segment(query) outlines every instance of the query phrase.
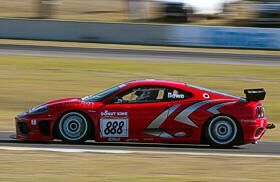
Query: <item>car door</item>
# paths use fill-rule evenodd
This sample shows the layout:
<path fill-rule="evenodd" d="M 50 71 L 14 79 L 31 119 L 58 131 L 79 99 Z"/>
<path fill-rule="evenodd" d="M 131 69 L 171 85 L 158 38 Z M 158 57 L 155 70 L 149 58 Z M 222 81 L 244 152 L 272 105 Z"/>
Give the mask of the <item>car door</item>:
<path fill-rule="evenodd" d="M 174 139 L 178 142 L 183 141 L 181 142 L 192 141 L 192 138 L 193 134 L 197 128 L 195 123 L 190 122 L 190 123 L 186 122 L 186 123 L 178 121 L 178 117 L 182 117 L 186 120 L 188 116 L 183 111 L 188 108 L 197 101 L 194 98 L 192 93 L 182 90 L 175 88 L 169 88 L 167 91 L 167 99 L 170 108 L 175 107 L 177 108 L 172 109 L 173 112 L 169 114 L 169 116 L 162 127 L 165 132 L 172 136 L 170 139 Z"/>
<path fill-rule="evenodd" d="M 101 110 L 100 113 L 101 118 L 100 121 L 100 125 L 101 137 L 105 138 L 120 137 L 129 139 L 132 141 L 136 141 L 147 140 L 159 137 L 161 131 L 149 132 L 149 126 L 168 106 L 168 102 L 164 100 L 166 89 L 162 87 L 152 86 L 143 86 L 141 87 L 135 87 L 128 90 L 116 96 L 118 98 L 115 102 L 106 104 Z M 116 128 L 119 132 L 115 131 Z"/>

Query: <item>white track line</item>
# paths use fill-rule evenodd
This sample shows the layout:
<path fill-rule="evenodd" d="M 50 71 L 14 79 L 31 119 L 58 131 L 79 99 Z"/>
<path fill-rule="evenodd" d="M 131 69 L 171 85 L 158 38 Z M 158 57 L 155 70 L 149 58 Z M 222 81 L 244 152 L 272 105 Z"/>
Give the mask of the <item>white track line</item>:
<path fill-rule="evenodd" d="M 124 150 L 113 150 L 93 149 L 75 149 L 55 148 L 46 148 L 26 147 L 18 147 L 4 146 L 0 146 L 0 150 L 4 150 L 23 151 L 43 151 L 54 152 L 75 153 L 97 153 L 118 154 L 158 154 L 171 155 L 169 154 L 176 155 L 181 155 L 202 156 L 207 156 L 228 157 L 240 157 L 261 158 L 280 158 L 280 155 L 273 155 L 259 154 L 261 155 L 253 154 L 239 154 L 221 153 L 191 152 L 170 152 L 150 151 L 144 151 Z"/>
<path fill-rule="evenodd" d="M 56 148 L 45 148 L 27 147 L 16 147 L 4 146 L 0 146 L 0 150 L 5 150 L 22 151 L 43 151 L 56 152 L 73 153 L 83 153 L 87 152 L 98 153 L 104 153 L 119 154 L 123 154 L 132 153 L 132 152 L 124 150 L 101 150 L 81 149 L 74 149 Z"/>

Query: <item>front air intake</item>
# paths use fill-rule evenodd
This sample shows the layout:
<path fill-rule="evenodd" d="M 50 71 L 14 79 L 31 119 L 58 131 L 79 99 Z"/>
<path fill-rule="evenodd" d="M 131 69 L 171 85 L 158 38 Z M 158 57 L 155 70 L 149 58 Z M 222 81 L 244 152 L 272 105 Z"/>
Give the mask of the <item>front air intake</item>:
<path fill-rule="evenodd" d="M 21 134 L 26 135 L 29 133 L 29 130 L 26 122 L 18 122 L 17 125 L 18 125 L 18 129 L 19 129 Z"/>

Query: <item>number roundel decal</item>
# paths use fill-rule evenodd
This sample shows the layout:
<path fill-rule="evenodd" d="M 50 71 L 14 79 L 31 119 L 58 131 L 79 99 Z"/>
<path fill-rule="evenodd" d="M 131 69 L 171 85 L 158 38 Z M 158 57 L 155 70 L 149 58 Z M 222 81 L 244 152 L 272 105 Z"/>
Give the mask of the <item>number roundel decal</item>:
<path fill-rule="evenodd" d="M 127 118 L 121 119 L 123 118 L 103 118 L 105 119 L 101 119 L 101 131 L 102 137 L 128 137 L 128 120 Z"/>

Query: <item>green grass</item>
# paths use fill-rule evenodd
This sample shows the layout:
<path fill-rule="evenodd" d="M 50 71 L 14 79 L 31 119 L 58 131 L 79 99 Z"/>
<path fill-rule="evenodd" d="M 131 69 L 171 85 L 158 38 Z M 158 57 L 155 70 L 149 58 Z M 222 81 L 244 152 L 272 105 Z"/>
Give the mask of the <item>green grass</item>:
<path fill-rule="evenodd" d="M 280 103 L 279 82 L 280 84 L 280 67 L 271 66 L 256 66 L 208 64 L 202 64 L 171 62 L 123 61 L 111 60 L 68 58 L 40 57 L 24 56 L 0 56 L 0 130 L 14 130 L 14 116 L 20 112 L 43 102 L 64 97 L 80 97 L 97 92 L 117 84 L 131 80 L 152 78 L 157 79 L 163 79 L 186 82 L 237 95 L 243 96 L 243 89 L 263 87 L 267 89 L 267 97 L 264 103 L 267 115 L 271 120 L 278 124 Z M 270 140 L 280 140 L 280 135 L 279 130 L 275 129 L 267 133 L 265 139 Z"/>
<path fill-rule="evenodd" d="M 62 182 L 66 181 L 89 182 L 87 181 L 109 182 L 113 181 L 120 182 L 141 182 L 145 181 L 160 182 L 164 181 L 169 182 L 191 181 L 195 182 L 204 181 L 208 182 L 213 181 L 219 182 L 248 181 L 260 182 L 267 181 L 279 181 L 279 174 L 280 160 L 271 158 L 248 158 L 226 157 L 211 157 L 176 155 L 160 155 L 156 154 L 152 155 L 128 154 L 101 154 L 79 153 L 62 153 L 40 152 L 30 152 L 0 151 L 0 181 L 6 181 L 13 182 L 20 181 L 25 182 L 34 181 L 47 182 L 51 181 Z"/>

